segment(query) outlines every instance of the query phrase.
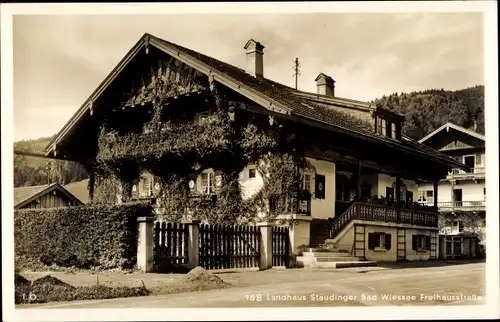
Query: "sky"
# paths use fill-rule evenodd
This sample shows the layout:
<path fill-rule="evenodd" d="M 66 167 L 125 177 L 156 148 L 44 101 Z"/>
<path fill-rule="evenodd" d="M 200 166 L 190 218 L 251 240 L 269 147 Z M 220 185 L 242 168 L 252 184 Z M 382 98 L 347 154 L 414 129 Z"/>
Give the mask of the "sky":
<path fill-rule="evenodd" d="M 336 80 L 335 96 L 367 101 L 392 93 L 408 92 L 435 88 L 453 90 L 484 84 L 484 64 L 483 13 L 361 13 L 209 15 L 190 14 L 176 15 L 99 16 L 29 15 L 13 16 L 14 84 L 14 141 L 50 136 L 58 132 L 120 60 L 145 32 L 243 68 L 245 67 L 245 44 L 251 37 L 264 45 L 264 76 L 293 87 L 293 61 L 298 56 L 300 63 L 299 89 L 315 92 L 315 78 L 321 71 Z"/>

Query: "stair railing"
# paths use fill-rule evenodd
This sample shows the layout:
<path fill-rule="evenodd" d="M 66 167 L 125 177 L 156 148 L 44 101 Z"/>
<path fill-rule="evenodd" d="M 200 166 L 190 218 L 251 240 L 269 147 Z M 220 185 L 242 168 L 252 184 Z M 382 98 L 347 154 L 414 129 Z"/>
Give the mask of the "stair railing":
<path fill-rule="evenodd" d="M 329 226 L 329 239 L 335 238 L 342 229 L 351 221 L 358 216 L 359 208 L 355 202 L 349 206 L 345 211 L 338 216 L 331 219 Z"/>

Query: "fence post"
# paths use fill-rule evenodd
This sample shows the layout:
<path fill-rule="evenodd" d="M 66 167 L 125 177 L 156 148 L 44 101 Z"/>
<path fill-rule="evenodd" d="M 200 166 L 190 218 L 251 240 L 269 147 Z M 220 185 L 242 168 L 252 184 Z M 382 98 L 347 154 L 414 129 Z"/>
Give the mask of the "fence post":
<path fill-rule="evenodd" d="M 272 228 L 273 224 L 266 222 L 261 222 L 256 224 L 260 229 L 260 256 L 259 269 L 264 270 L 272 268 Z"/>
<path fill-rule="evenodd" d="M 154 216 L 144 216 L 137 218 L 138 224 L 138 233 L 137 256 L 137 266 L 140 271 L 147 273 L 153 271 L 154 265 L 154 256 L 153 252 L 154 248 Z"/>
<path fill-rule="evenodd" d="M 188 268 L 192 269 L 199 266 L 199 226 L 200 220 L 191 220 L 185 223 L 188 225 Z"/>

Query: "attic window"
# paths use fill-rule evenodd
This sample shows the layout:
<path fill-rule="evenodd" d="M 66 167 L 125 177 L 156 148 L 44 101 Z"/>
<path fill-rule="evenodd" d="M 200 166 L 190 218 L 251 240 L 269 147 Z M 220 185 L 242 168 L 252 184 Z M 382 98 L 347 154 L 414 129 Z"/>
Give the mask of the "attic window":
<path fill-rule="evenodd" d="M 392 120 L 386 119 L 385 117 L 378 115 L 376 118 L 375 128 L 375 132 L 380 135 L 383 136 L 397 140 L 401 140 L 401 127 L 400 123 Z"/>

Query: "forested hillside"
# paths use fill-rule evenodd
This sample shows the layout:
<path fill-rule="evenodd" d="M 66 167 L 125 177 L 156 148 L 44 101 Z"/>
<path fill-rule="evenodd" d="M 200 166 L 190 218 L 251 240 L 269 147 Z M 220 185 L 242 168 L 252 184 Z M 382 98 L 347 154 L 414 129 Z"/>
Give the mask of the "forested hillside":
<path fill-rule="evenodd" d="M 405 123 L 403 129 L 403 133 L 415 139 L 420 139 L 446 122 L 451 122 L 463 127 L 471 129 L 474 127 L 474 121 L 477 120 L 477 132 L 484 134 L 484 86 L 477 86 L 456 91 L 436 90 L 429 90 L 417 92 L 405 93 L 396 93 L 373 100 L 377 105 L 383 107 L 400 114 L 405 115 Z"/>
<path fill-rule="evenodd" d="M 87 178 L 87 174 L 80 164 L 72 162 L 25 156 L 18 155 L 14 155 L 14 187 L 38 185 L 56 182 L 61 184 L 65 184 Z M 43 149 L 47 146 L 51 138 L 41 138 L 34 140 L 19 141 L 14 143 L 14 150 L 38 153 L 42 153 Z"/>

